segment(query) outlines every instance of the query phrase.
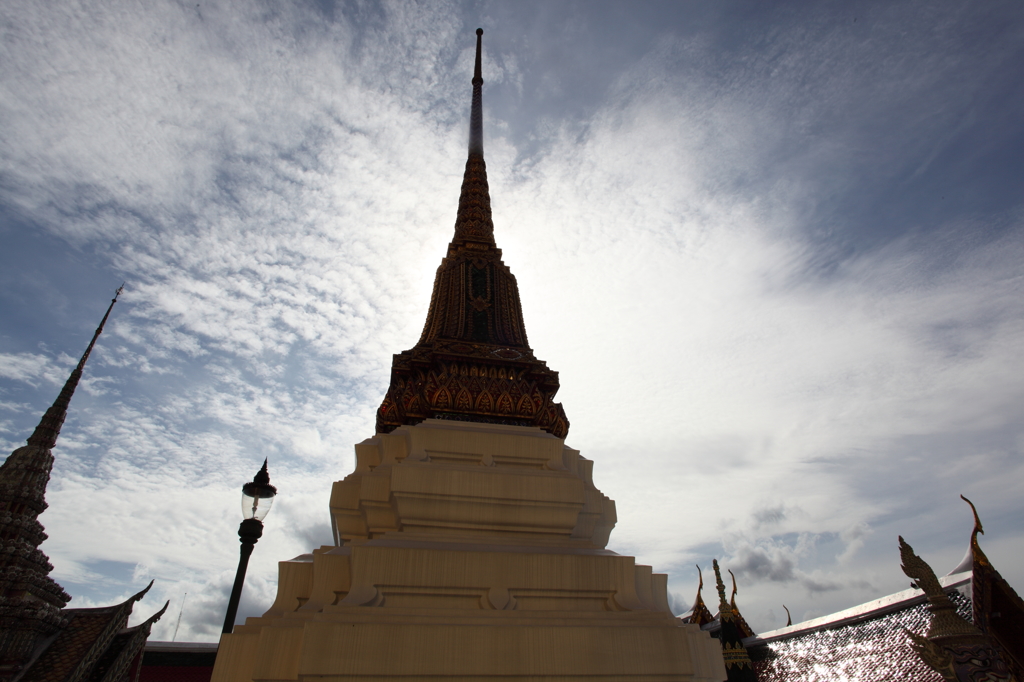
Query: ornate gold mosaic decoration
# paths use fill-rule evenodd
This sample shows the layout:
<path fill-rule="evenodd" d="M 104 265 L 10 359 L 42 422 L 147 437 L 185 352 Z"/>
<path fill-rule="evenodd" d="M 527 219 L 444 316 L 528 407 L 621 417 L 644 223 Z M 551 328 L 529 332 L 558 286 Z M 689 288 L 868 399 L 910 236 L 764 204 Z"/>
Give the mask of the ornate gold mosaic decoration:
<path fill-rule="evenodd" d="M 402 425 L 415 424 L 430 418 L 530 426 L 537 426 L 562 439 L 570 426 L 561 405 L 552 400 L 559 387 L 558 374 L 534 356 L 528 344 L 516 279 L 501 259 L 501 251 L 495 245 L 482 139 L 481 68 L 481 32 L 478 28 L 468 155 L 453 238 L 436 274 L 428 315 L 421 337 L 414 348 L 394 356 L 389 389 L 377 413 L 376 429 L 385 434 Z"/>

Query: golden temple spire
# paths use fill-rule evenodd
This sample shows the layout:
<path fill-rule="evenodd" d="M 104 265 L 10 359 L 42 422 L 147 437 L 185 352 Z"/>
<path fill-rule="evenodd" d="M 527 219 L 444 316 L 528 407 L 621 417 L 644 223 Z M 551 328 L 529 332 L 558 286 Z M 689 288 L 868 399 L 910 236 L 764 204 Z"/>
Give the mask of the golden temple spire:
<path fill-rule="evenodd" d="M 482 29 L 477 29 L 468 154 L 452 241 L 436 273 L 429 310 L 420 339 L 414 348 L 394 356 L 390 386 L 377 414 L 377 431 L 384 433 L 431 418 L 539 427 L 559 438 L 565 438 L 569 424 L 561 405 L 552 400 L 559 387 L 557 374 L 534 356 L 527 339 L 516 278 L 503 262 L 495 241 L 483 148 L 482 107 Z"/>

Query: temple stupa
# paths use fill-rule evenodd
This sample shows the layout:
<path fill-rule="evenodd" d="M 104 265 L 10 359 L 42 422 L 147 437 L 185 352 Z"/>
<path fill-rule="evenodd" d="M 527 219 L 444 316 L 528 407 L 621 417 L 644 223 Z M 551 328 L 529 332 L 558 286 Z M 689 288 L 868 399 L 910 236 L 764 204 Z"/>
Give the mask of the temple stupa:
<path fill-rule="evenodd" d="M 356 470 L 333 485 L 330 508 L 335 544 L 281 563 L 277 597 L 270 609 L 221 637 L 213 682 L 272 680 L 499 680 L 709 681 L 726 679 L 721 646 L 697 625 L 684 623 L 669 611 L 666 576 L 604 548 L 616 521 L 615 506 L 592 482 L 592 463 L 564 442 L 570 425 L 556 396 L 559 375 L 535 357 L 526 336 L 517 283 L 495 244 L 483 151 L 481 32 L 478 28 L 468 155 L 453 238 L 437 272 L 423 335 L 412 349 L 394 356 L 390 386 L 377 414 L 376 434 L 356 446 Z"/>

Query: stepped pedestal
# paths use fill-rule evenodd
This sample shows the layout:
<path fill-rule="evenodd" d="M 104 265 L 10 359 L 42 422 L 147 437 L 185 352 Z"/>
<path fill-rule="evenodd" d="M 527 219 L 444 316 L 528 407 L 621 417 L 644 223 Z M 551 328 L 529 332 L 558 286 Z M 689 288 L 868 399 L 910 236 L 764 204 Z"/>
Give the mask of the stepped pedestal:
<path fill-rule="evenodd" d="M 342 681 L 492 680 L 717 681 L 726 677 L 720 646 L 705 633 L 672 617 L 667 600 L 666 577 L 604 548 L 615 521 L 615 504 L 593 487 L 590 461 L 540 428 L 429 420 L 371 438 L 356 446 L 356 471 L 334 485 L 330 507 L 337 546 L 327 546 L 281 564 L 277 600 L 263 616 L 249 619 L 222 638 L 212 682 L 297 680 Z"/>

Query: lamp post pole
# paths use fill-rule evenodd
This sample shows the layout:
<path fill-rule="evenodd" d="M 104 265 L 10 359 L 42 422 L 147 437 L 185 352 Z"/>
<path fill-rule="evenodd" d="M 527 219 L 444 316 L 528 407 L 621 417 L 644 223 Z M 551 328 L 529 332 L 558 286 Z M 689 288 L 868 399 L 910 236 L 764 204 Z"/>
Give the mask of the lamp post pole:
<path fill-rule="evenodd" d="M 262 522 L 254 518 L 243 519 L 239 527 L 238 533 L 240 540 L 240 557 L 223 627 L 223 634 L 232 632 L 249 559 L 258 540 L 262 536 L 263 528 Z"/>
<path fill-rule="evenodd" d="M 222 632 L 228 634 L 232 633 L 249 560 L 256 543 L 262 535 L 263 531 L 262 519 L 267 515 L 276 493 L 276 488 L 269 483 L 269 475 L 267 471 L 267 460 L 251 482 L 243 485 L 242 507 L 245 518 L 240 524 L 238 532 L 241 545 L 239 562 L 229 601 Z"/>

